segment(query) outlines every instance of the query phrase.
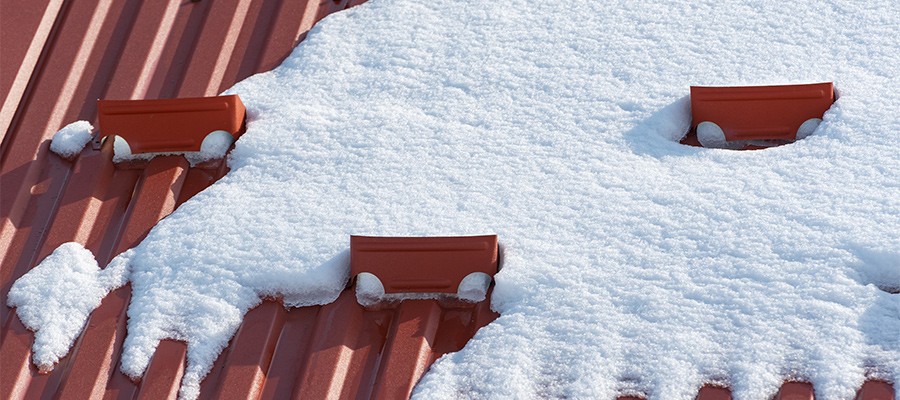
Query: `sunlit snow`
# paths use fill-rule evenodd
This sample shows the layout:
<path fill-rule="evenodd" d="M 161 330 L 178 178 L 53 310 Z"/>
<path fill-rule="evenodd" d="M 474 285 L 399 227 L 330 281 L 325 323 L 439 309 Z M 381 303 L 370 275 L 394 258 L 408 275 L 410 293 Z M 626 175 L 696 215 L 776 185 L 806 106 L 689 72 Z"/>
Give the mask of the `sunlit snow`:
<path fill-rule="evenodd" d="M 16 281 L 10 290 L 8 298 L 8 305 L 18 307 L 16 311 L 23 324 L 36 332 L 33 355 L 33 361 L 41 371 L 51 370 L 56 362 L 67 353 L 84 324 L 90 312 L 98 306 L 105 295 L 111 290 L 125 284 L 129 276 L 124 264 L 111 265 L 101 270 L 90 251 L 76 243 L 67 243 L 60 246 L 27 274 Z"/>
<path fill-rule="evenodd" d="M 234 141 L 234 137 L 228 132 L 221 130 L 217 130 L 208 134 L 201 143 L 201 147 L 199 151 L 182 152 L 178 153 L 168 152 L 159 152 L 133 153 L 128 142 L 121 137 L 115 136 L 111 138 L 114 140 L 114 152 L 113 161 L 117 163 L 138 160 L 149 160 L 157 156 L 166 155 L 183 155 L 192 167 L 206 161 L 223 158 Z"/>
<path fill-rule="evenodd" d="M 140 245 L 117 262 L 131 266 L 132 299 L 121 369 L 133 377 L 143 374 L 159 340 L 171 336 L 189 342 L 182 396 L 195 397 L 201 380 L 249 310 L 269 295 L 283 295 L 290 305 L 324 304 L 334 300 L 347 282 L 349 235 L 435 235 L 498 234 L 505 253 L 491 303 L 502 316 L 479 332 L 462 351 L 438 359 L 413 393 L 421 398 L 612 398 L 619 393 L 637 393 L 653 399 L 692 399 L 705 381 L 729 384 L 737 399 L 768 399 L 786 378 L 811 381 L 819 399 L 850 399 L 867 376 L 900 382 L 900 295 L 889 291 L 900 286 L 900 13 L 895 2 L 583 1 L 514 0 L 501 2 L 376 0 L 325 19 L 279 69 L 247 79 L 228 91 L 239 94 L 253 117 L 230 157 L 231 173 L 161 222 Z M 811 136 L 790 145 L 756 151 L 692 148 L 676 143 L 689 125 L 689 86 L 799 83 L 834 81 L 840 97 Z"/>
<path fill-rule="evenodd" d="M 77 121 L 67 125 L 54 134 L 50 144 L 50 150 L 64 158 L 70 158 L 80 153 L 84 147 L 92 138 L 92 134 L 93 126 L 87 121 Z"/>

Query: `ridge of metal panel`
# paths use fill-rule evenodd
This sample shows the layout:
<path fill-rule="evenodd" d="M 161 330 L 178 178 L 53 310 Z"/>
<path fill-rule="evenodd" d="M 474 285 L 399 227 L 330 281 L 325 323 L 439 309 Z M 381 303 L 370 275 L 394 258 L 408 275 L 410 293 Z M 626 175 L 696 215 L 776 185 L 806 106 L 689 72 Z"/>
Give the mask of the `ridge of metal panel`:
<path fill-rule="evenodd" d="M 5 54 L 0 60 L 0 136 L 0 142 L 3 142 L 8 128 L 22 100 L 32 76 L 40 60 L 40 57 L 49 38 L 54 24 L 63 4 L 63 0 L 45 0 L 31 2 L 29 7 L 16 7 L 9 1 L 3 1 L 0 6 L 3 11 L 0 15 L 0 46 Z"/>

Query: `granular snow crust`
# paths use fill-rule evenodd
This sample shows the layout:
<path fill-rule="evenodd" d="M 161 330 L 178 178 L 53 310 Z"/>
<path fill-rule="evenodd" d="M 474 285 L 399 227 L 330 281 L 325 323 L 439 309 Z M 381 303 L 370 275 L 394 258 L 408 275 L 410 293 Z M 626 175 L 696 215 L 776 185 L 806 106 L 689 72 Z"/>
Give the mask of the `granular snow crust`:
<path fill-rule="evenodd" d="M 867 377 L 900 382 L 900 293 L 900 240 L 900 12 L 893 1 L 773 2 L 706 1 L 582 2 L 522 0 L 494 2 L 377 0 L 325 19 L 278 69 L 249 78 L 228 91 L 240 94 L 253 118 L 230 156 L 231 173 L 159 223 L 140 245 L 114 262 L 130 266 L 133 292 L 121 369 L 140 377 L 161 338 L 187 340 L 188 358 L 181 395 L 195 398 L 201 380 L 249 310 L 265 296 L 284 296 L 287 306 L 329 304 L 347 284 L 349 235 L 443 235 L 498 234 L 505 251 L 491 304 L 502 316 L 482 330 L 461 351 L 440 358 L 415 388 L 417 398 L 612 398 L 618 394 L 641 394 L 653 399 L 692 399 L 706 381 L 731 385 L 736 399 L 768 399 L 785 379 L 812 381 L 818 399 L 850 399 Z M 789 145 L 756 151 L 693 148 L 676 143 L 690 125 L 688 86 L 775 84 L 834 81 L 840 97 L 810 137 Z"/>
<path fill-rule="evenodd" d="M 71 123 L 67 125 L 54 134 L 50 144 L 50 150 L 64 158 L 71 158 L 79 154 L 87 143 L 91 142 L 93 126 L 87 121 L 82 120 Z"/>
<path fill-rule="evenodd" d="M 101 301 L 109 291 L 125 284 L 129 275 L 125 264 L 111 265 L 101 271 L 91 252 L 78 243 L 67 243 L 60 246 L 27 274 L 16 281 L 10 290 L 7 303 L 16 308 L 17 315 L 26 327 L 36 332 L 32 358 L 34 363 L 43 371 L 52 370 L 56 362 L 67 354 L 92 310 L 99 306 Z"/>

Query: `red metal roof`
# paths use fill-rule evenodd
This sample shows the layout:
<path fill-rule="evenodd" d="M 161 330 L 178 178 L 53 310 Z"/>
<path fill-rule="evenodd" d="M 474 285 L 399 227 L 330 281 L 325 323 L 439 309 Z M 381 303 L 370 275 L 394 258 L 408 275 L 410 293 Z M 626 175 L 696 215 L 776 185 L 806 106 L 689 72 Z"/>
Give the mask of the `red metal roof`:
<path fill-rule="evenodd" d="M 63 242 L 78 241 L 92 251 L 101 265 L 139 242 L 160 218 L 225 174 L 226 167 L 221 159 L 191 168 L 182 156 L 158 157 L 148 162 L 112 165 L 110 141 L 100 150 L 86 149 L 75 161 L 67 161 L 49 152 L 49 138 L 66 123 L 82 119 L 97 122 L 96 99 L 143 99 L 211 96 L 254 73 L 278 66 L 316 21 L 333 12 L 352 6 L 365 0 L 309 0 L 94 1 L 34 0 L 24 6 L 0 0 L 0 133 L 0 250 L 0 333 L 0 398 L 170 398 L 176 395 L 185 366 L 186 344 L 163 340 L 140 382 L 133 382 L 118 371 L 118 359 L 125 333 L 126 309 L 132 291 L 128 285 L 109 294 L 93 314 L 68 355 L 49 374 L 38 373 L 30 359 L 33 336 L 5 304 L 10 285 Z M 330 305 L 285 310 L 275 298 L 248 312 L 241 327 L 201 385 L 200 398 L 242 398 L 405 397 L 428 366 L 440 355 L 461 349 L 474 332 L 497 317 L 484 302 L 474 305 L 426 300 L 407 301 L 388 307 L 367 310 L 359 305 L 349 289 Z M 890 385 L 870 381 L 860 390 L 860 399 L 893 399 Z M 704 387 L 698 398 L 719 399 L 731 397 L 727 389 Z M 797 391 L 810 396 L 808 385 L 786 384 L 784 392 Z"/>

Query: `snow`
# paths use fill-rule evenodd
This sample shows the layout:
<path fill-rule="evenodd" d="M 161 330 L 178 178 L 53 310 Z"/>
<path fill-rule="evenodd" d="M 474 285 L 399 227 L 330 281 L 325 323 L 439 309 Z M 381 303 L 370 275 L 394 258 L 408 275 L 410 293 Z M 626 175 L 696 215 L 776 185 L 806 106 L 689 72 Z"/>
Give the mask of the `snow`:
<path fill-rule="evenodd" d="M 87 121 L 82 120 L 71 123 L 67 125 L 54 134 L 50 146 L 50 150 L 64 158 L 71 158 L 79 154 L 87 143 L 91 142 L 93 126 Z"/>
<path fill-rule="evenodd" d="M 722 149 L 726 148 L 731 149 L 740 149 L 746 145 L 740 141 L 727 141 L 724 132 L 717 124 L 707 121 L 697 124 L 697 136 L 698 140 L 703 147 L 710 148 L 718 148 Z"/>
<path fill-rule="evenodd" d="M 462 279 L 456 294 L 444 293 L 421 292 L 399 293 L 386 293 L 383 285 L 379 278 L 370 273 L 364 272 L 356 276 L 355 287 L 357 302 L 366 307 L 377 307 L 383 304 L 400 302 L 406 300 L 438 299 L 448 301 L 461 300 L 465 302 L 476 303 L 485 300 L 488 291 L 492 280 L 490 275 L 480 272 L 473 272 Z"/>
<path fill-rule="evenodd" d="M 492 280 L 491 276 L 481 272 L 475 272 L 464 277 L 459 286 L 457 296 L 460 299 L 471 302 L 479 302 L 485 299 Z"/>
<path fill-rule="evenodd" d="M 92 253 L 80 244 L 72 242 L 60 246 L 27 274 L 16 281 L 9 292 L 7 304 L 12 307 L 17 307 L 16 312 L 25 326 L 36 332 L 33 347 L 33 362 L 43 371 L 50 370 L 59 359 L 67 354 L 75 339 L 81 331 L 90 312 L 97 307 L 108 292 L 125 284 L 128 276 L 125 264 L 111 265 L 104 269 L 100 269 Z"/>
<path fill-rule="evenodd" d="M 821 124 L 822 120 L 818 118 L 812 118 L 807 120 L 800 126 L 796 135 L 796 139 L 803 139 L 814 133 L 817 128 L 819 124 Z"/>
<path fill-rule="evenodd" d="M 220 159 L 224 157 L 229 149 L 234 140 L 233 136 L 226 131 L 218 130 L 210 133 L 202 140 L 200 151 L 170 152 L 158 152 L 132 153 L 130 146 L 124 138 L 117 136 L 114 137 L 114 148 L 113 162 L 117 163 L 133 161 L 148 161 L 157 156 L 172 155 L 183 155 L 192 167 L 198 164 L 215 159 Z"/>
<path fill-rule="evenodd" d="M 891 1 L 833 3 L 706 1 L 674 2 L 480 2 L 377 0 L 325 19 L 277 70 L 251 77 L 233 88 L 254 115 L 228 159 L 232 172 L 158 224 L 141 244 L 115 261 L 118 268 L 130 267 L 133 293 L 121 370 L 132 376 L 141 376 L 161 338 L 187 340 L 189 357 L 180 396 L 196 398 L 201 380 L 249 310 L 264 297 L 282 295 L 290 306 L 330 303 L 347 283 L 349 235 L 453 235 L 498 234 L 504 249 L 503 268 L 496 276 L 491 306 L 502 315 L 483 329 L 460 351 L 439 359 L 413 393 L 418 398 L 610 398 L 620 393 L 642 394 L 652 399 L 692 399 L 705 381 L 729 384 L 736 399 L 770 398 L 785 378 L 811 381 L 819 399 L 849 399 L 866 377 L 900 381 L 900 296 L 882 289 L 900 287 L 900 151 L 900 95 L 895 82 L 900 73 L 900 15 Z M 689 126 L 689 86 L 783 84 L 834 81 L 841 96 L 810 137 L 789 145 L 754 151 L 694 148 L 676 143 Z"/>
<path fill-rule="evenodd" d="M 357 275 L 355 285 L 357 302 L 364 306 L 371 306 L 383 301 L 384 301 L 385 291 L 380 279 L 370 273 L 364 272 Z"/>

